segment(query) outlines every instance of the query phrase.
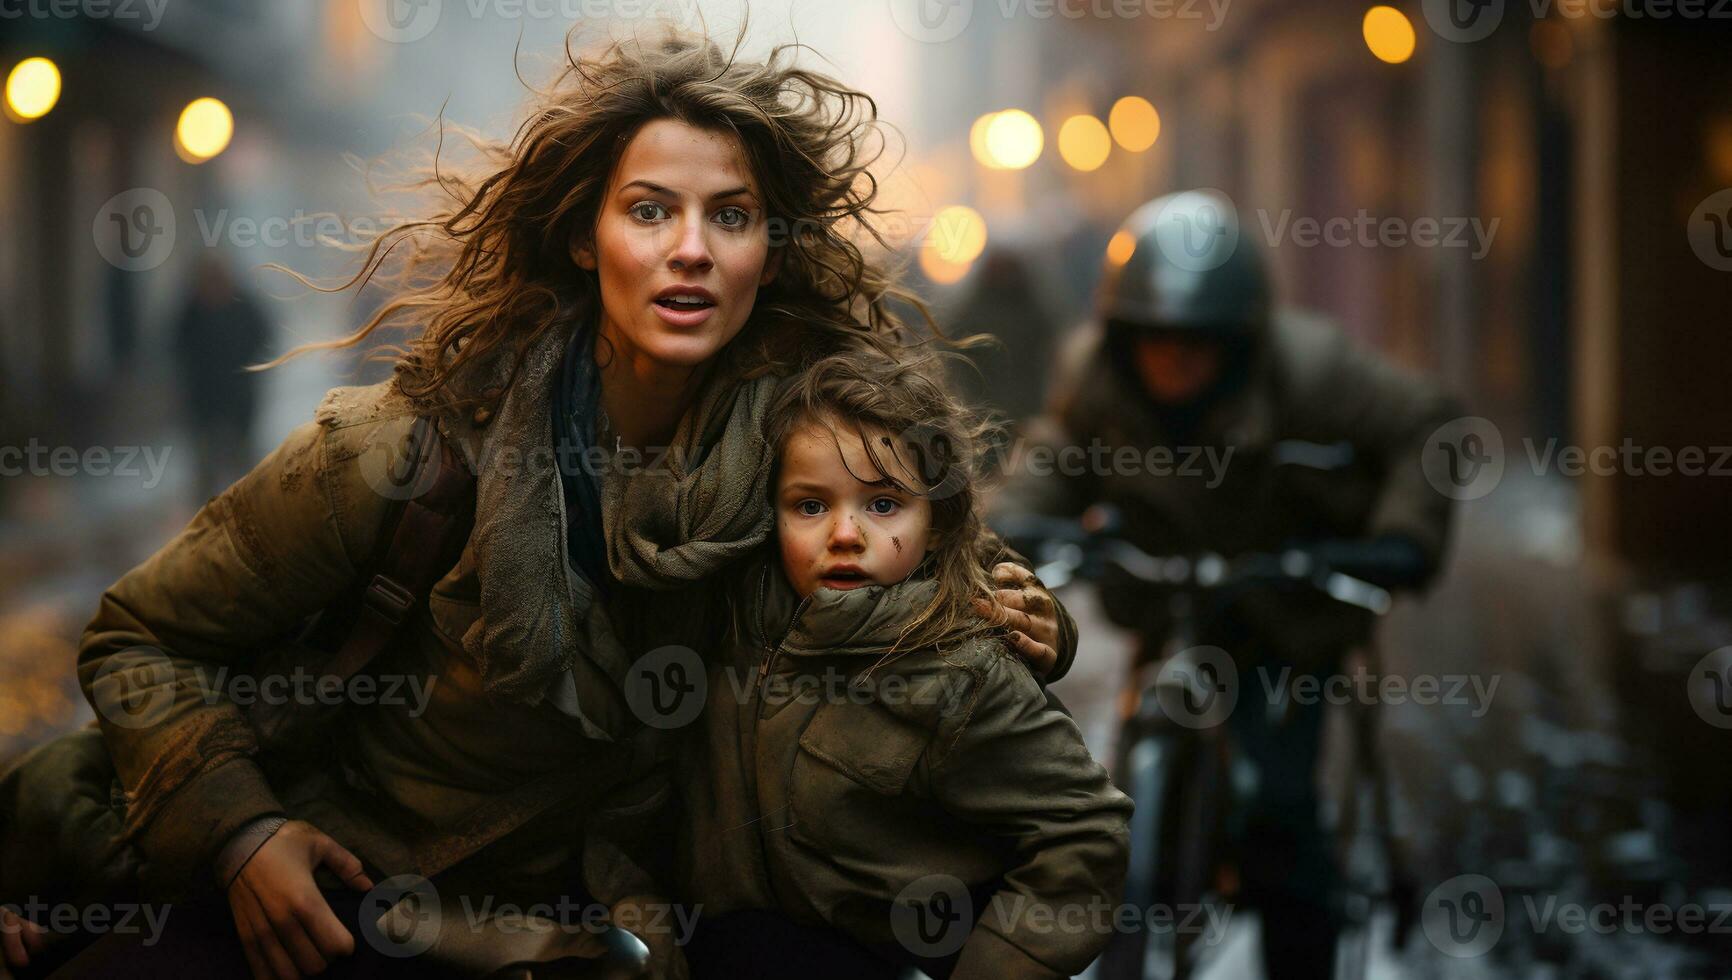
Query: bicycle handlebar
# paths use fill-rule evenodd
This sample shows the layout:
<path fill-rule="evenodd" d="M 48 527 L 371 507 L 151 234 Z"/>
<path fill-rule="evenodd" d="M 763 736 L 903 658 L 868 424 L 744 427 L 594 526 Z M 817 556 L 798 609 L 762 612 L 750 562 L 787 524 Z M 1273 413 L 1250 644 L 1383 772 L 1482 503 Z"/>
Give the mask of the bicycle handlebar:
<path fill-rule="evenodd" d="M 1249 552 L 1230 558 L 1211 552 L 1183 555 L 1154 556 L 1119 535 L 1119 515 L 1107 508 L 1093 508 L 1078 519 L 1033 515 L 1004 516 L 990 521 L 995 531 L 1035 561 L 1035 572 L 1047 587 L 1055 589 L 1077 579 L 1096 581 L 1110 568 L 1116 568 L 1140 582 L 1162 589 L 1217 593 L 1263 585 L 1302 584 L 1336 601 L 1383 616 L 1393 604 L 1390 593 L 1381 586 L 1335 570 L 1304 549 L 1293 548 L 1280 552 Z"/>

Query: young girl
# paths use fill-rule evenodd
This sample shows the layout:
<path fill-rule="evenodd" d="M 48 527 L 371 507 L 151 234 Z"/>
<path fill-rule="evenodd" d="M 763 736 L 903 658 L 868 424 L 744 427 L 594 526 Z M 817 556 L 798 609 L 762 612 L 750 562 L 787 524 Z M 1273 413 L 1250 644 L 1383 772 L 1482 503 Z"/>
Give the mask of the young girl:
<path fill-rule="evenodd" d="M 899 966 L 916 965 L 935 976 L 1043 977 L 1076 973 L 1092 960 L 1108 938 L 1106 909 L 1118 900 L 1127 856 L 1129 803 L 1089 754 L 1077 729 L 971 602 L 991 589 L 975 544 L 981 539 L 967 416 L 918 363 L 898 363 L 874 354 L 830 356 L 784 384 L 769 412 L 775 539 L 734 583 L 732 634 L 709 671 L 707 711 L 681 762 L 686 807 L 680 856 L 686 899 L 703 907 L 698 932 L 687 952 L 694 976 L 896 976 Z"/>

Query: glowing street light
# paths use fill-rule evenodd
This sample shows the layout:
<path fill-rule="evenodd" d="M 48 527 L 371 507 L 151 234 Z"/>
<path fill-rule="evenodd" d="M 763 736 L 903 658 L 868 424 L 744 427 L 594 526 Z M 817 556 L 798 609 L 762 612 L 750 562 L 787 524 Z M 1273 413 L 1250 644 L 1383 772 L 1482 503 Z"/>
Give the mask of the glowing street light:
<path fill-rule="evenodd" d="M 961 280 L 985 248 L 987 236 L 986 224 L 982 215 L 974 209 L 963 205 L 952 205 L 941 209 L 934 215 L 919 249 L 918 263 L 925 274 L 935 283 L 947 285 Z"/>
<path fill-rule="evenodd" d="M 1126 229 L 1120 229 L 1110 239 L 1106 249 L 1106 257 L 1109 263 L 1114 266 L 1121 266 L 1128 262 L 1135 249 L 1135 240 L 1132 234 Z"/>
<path fill-rule="evenodd" d="M 1139 96 L 1126 96 L 1116 101 L 1109 112 L 1108 125 L 1114 140 L 1123 148 L 1131 152 L 1142 152 L 1154 144 L 1159 137 L 1161 126 L 1159 114 L 1149 101 Z"/>
<path fill-rule="evenodd" d="M 946 262 L 969 264 L 982 253 L 986 244 L 987 230 L 984 217 L 973 208 L 963 205 L 952 205 L 940 209 L 935 215 L 927 231 L 925 245 L 926 249 L 936 252 Z"/>
<path fill-rule="evenodd" d="M 175 132 L 175 149 L 188 163 L 202 163 L 222 153 L 232 139 L 234 124 L 232 113 L 221 100 L 204 96 L 188 104 L 180 116 Z"/>
<path fill-rule="evenodd" d="M 1080 114 L 1069 118 L 1060 127 L 1058 141 L 1060 154 L 1067 164 L 1079 171 L 1086 172 L 1092 171 L 1103 165 L 1111 150 L 1112 142 L 1106 125 L 1092 115 Z"/>
<path fill-rule="evenodd" d="M 44 116 L 55 106 L 61 93 L 62 83 L 60 71 L 53 61 L 44 57 L 32 57 L 19 62 L 8 75 L 5 87 L 5 104 L 8 116 L 19 122 L 28 122 Z"/>
<path fill-rule="evenodd" d="M 969 143 L 971 153 L 979 164 L 990 169 L 1001 169 L 1000 165 L 994 160 L 986 139 L 987 130 L 998 113 L 992 112 L 984 114 L 976 119 L 970 128 Z"/>
<path fill-rule="evenodd" d="M 1373 55 L 1386 63 L 1397 64 L 1405 62 L 1410 59 L 1416 47 L 1416 32 L 1411 22 L 1405 14 L 1391 6 L 1377 5 L 1367 10 L 1362 21 L 1362 31 L 1365 42 Z"/>
<path fill-rule="evenodd" d="M 1044 143 L 1044 136 L 1039 122 L 1027 112 L 1019 109 L 1009 109 L 995 114 L 985 128 L 984 141 L 990 158 L 1001 168 L 1017 170 L 1026 168 L 1040 156 Z"/>

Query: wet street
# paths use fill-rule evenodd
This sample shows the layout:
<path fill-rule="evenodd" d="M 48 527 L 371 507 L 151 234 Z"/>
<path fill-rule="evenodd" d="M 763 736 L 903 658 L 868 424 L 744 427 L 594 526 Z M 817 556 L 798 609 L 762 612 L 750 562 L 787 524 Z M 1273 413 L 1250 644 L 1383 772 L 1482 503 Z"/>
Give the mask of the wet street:
<path fill-rule="evenodd" d="M 1510 480 L 1488 497 L 1460 507 L 1449 569 L 1429 596 L 1399 602 L 1380 631 L 1384 675 L 1409 681 L 1436 675 L 1445 693 L 1459 678 L 1463 694 L 1434 704 L 1382 702 L 1379 746 L 1395 786 L 1394 819 L 1397 839 L 1431 917 L 1439 914 L 1461 875 L 1502 900 L 1499 935 L 1487 951 L 1469 954 L 1440 929 L 1415 928 L 1401 952 L 1391 947 L 1392 914 L 1378 913 L 1365 952 L 1365 977 L 1422 980 L 1492 976 L 1548 978 L 1732 977 L 1732 880 L 1725 876 L 1726 827 L 1705 822 L 1662 800 L 1668 770 L 1721 788 L 1701 796 L 1723 801 L 1728 733 L 1695 716 L 1686 689 L 1686 671 L 1705 651 L 1732 642 L 1732 619 L 1697 590 L 1610 598 L 1596 589 L 1581 552 L 1574 494 L 1567 484 Z M 1056 686 L 1099 756 L 1111 746 L 1124 639 L 1085 595 L 1066 594 L 1085 636 L 1075 670 Z M 1235 916 L 1204 975 L 1213 978 L 1258 977 L 1255 912 Z M 1651 651 L 1635 665 L 1616 663 L 1626 631 L 1656 633 L 1647 646 L 1664 647 L 1656 607 L 1679 606 L 1689 639 L 1668 657 Z M 1325 783 L 1338 792 L 1346 753 L 1345 710 L 1334 709 Z M 1654 746 L 1679 744 L 1674 726 L 1719 755 L 1674 759 Z M 1702 915 L 1696 928 L 1684 926 L 1684 910 Z M 1575 923 L 1563 909 L 1581 909 L 1587 921 Z"/>

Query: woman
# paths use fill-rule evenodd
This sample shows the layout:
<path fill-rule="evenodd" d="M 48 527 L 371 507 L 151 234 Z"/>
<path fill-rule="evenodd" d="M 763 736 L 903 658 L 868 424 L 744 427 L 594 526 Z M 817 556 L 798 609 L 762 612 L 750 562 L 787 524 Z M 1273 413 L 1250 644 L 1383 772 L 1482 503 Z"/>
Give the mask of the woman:
<path fill-rule="evenodd" d="M 83 640 L 79 671 L 124 795 L 124 837 L 135 843 L 148 892 L 179 895 L 200 881 L 223 889 L 234 935 L 117 953 L 100 943 L 70 968 L 94 974 L 124 954 L 129 972 L 188 974 L 194 956 L 213 974 L 246 967 L 257 977 L 297 977 L 340 965 L 373 976 L 352 929 L 331 910 L 393 875 L 434 876 L 440 896 L 465 895 L 516 909 L 570 894 L 579 879 L 618 924 L 644 923 L 657 886 L 627 851 L 584 831 L 603 819 L 626 824 L 662 799 L 646 727 L 625 681 L 638 656 L 706 641 L 699 628 L 730 563 L 763 541 L 769 530 L 762 417 L 773 378 L 820 354 L 860 343 L 889 347 L 902 330 L 887 308 L 891 283 L 844 235 L 871 217 L 874 105 L 864 94 L 790 65 L 784 48 L 759 65 L 732 60 L 712 43 L 674 39 L 572 59 L 508 146 L 482 144 L 490 161 L 484 178 L 430 177 L 453 204 L 434 218 L 397 227 L 373 244 L 356 282 L 367 282 L 393 252 L 405 254 L 396 298 L 339 347 L 358 344 L 387 322 L 420 329 L 388 383 L 331 392 L 316 414 L 244 478 L 207 504 L 176 539 L 109 589 Z M 260 649 L 357 590 L 382 549 L 381 530 L 404 488 L 390 479 L 394 451 L 425 416 L 474 475 L 473 528 L 459 557 L 369 673 L 425 698 L 350 704 L 314 748 L 265 755 L 222 668 L 253 669 Z M 1048 671 L 1074 646 L 1061 609 L 1017 566 L 999 566 L 1003 603 L 1021 654 Z M 442 962 L 482 973 L 503 943 L 475 941 L 471 928 L 437 930 Z M 666 969 L 677 961 L 668 930 L 637 929 Z M 31 929 L 3 931 L 8 960 L 41 946 Z M 535 957 L 596 954 L 588 934 Z M 140 695 L 139 671 L 157 680 Z"/>

